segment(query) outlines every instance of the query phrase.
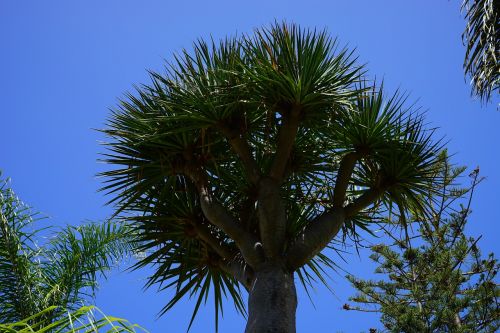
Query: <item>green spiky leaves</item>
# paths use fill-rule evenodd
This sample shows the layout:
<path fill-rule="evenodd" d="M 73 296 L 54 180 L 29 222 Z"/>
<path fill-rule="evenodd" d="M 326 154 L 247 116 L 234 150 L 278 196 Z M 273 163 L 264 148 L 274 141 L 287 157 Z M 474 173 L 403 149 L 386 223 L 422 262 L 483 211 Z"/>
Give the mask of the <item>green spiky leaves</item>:
<path fill-rule="evenodd" d="M 126 97 L 111 115 L 104 133 L 109 137 L 108 152 L 103 159 L 114 167 L 103 173 L 106 179 L 102 190 L 112 195 L 111 202 L 116 205 L 116 214 L 122 214 L 138 229 L 140 249 L 146 252 L 146 258 L 138 265 L 155 264 L 156 270 L 149 284 L 159 283 L 164 287 L 175 287 L 178 292 L 165 309 L 171 308 L 182 296 L 196 297 L 195 313 L 210 289 L 215 297 L 216 309 L 220 308 L 224 294 L 233 299 L 237 308 L 243 311 L 239 286 L 250 288 L 255 271 L 265 262 L 276 261 L 288 269 L 299 272 L 299 278 L 306 285 L 314 280 L 325 281 L 323 268 L 334 267 L 334 262 L 321 251 L 331 244 L 338 231 L 355 232 L 360 228 L 369 231 L 371 222 L 383 203 L 389 206 L 395 202 L 403 209 L 426 209 L 420 198 L 434 180 L 440 146 L 414 109 L 405 105 L 405 98 L 398 94 L 387 97 L 383 90 L 363 77 L 364 71 L 357 63 L 352 51 L 341 48 L 325 31 L 307 30 L 294 25 L 276 23 L 268 28 L 258 29 L 254 33 L 220 41 L 198 41 L 191 52 L 184 51 L 175 57 L 164 73 L 151 73 L 152 82 Z"/>
<path fill-rule="evenodd" d="M 439 152 L 442 148 L 441 140 L 435 140 L 433 136 L 434 130 L 426 129 L 423 118 L 412 106 L 405 106 L 406 97 L 398 92 L 387 98 L 382 84 L 380 88 L 374 87 L 362 93 L 357 97 L 354 111 L 343 112 L 336 123 L 337 128 L 335 132 L 342 133 L 338 140 L 339 149 L 343 148 L 360 156 L 360 162 L 354 172 L 354 179 L 353 184 L 359 188 L 374 188 L 381 185 L 385 190 L 385 194 L 381 199 L 389 206 L 394 203 L 404 210 L 412 209 L 425 210 L 425 203 L 421 203 L 420 195 L 430 193 L 438 185 L 428 181 L 440 182 L 436 174 Z"/>

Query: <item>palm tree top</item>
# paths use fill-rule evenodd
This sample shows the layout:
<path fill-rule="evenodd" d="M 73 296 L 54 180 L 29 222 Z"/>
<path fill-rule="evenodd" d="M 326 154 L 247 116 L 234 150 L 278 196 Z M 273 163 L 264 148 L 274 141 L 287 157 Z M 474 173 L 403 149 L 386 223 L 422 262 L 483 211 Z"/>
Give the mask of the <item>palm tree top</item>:
<path fill-rule="evenodd" d="M 77 309 L 94 295 L 97 285 L 97 278 L 116 266 L 119 261 L 130 253 L 131 244 L 127 241 L 131 238 L 130 230 L 127 225 L 111 221 L 75 226 L 68 226 L 51 234 L 47 241 L 42 243 L 41 230 L 46 234 L 49 228 L 37 227 L 39 215 L 19 199 L 11 188 L 8 180 L 0 179 L 0 323 L 15 322 L 37 315 L 47 325 L 60 317 L 65 311 Z"/>

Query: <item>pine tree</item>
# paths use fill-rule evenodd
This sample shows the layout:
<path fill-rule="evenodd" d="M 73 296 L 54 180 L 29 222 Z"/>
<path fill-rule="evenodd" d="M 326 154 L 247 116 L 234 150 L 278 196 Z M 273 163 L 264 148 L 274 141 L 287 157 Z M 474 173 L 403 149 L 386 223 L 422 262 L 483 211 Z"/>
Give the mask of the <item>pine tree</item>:
<path fill-rule="evenodd" d="M 381 313 L 381 322 L 389 332 L 496 332 L 500 327 L 500 312 L 499 301 L 500 289 L 495 281 L 499 265 L 493 254 L 483 260 L 478 245 L 479 238 L 467 237 L 464 231 L 471 210 L 470 207 L 474 190 L 480 180 L 478 167 L 470 174 L 472 184 L 466 188 L 459 188 L 455 186 L 460 175 L 465 171 L 465 167 L 451 167 L 444 153 L 442 175 L 444 180 L 440 196 L 429 195 L 428 199 L 432 204 L 428 213 L 423 216 L 418 214 L 410 215 L 407 223 L 405 215 L 397 214 L 387 219 L 394 227 L 390 229 L 384 228 L 387 234 L 394 242 L 390 245 L 376 245 L 372 247 L 371 259 L 377 263 L 376 273 L 384 275 L 381 280 L 366 280 L 358 279 L 351 275 L 347 277 L 360 294 L 350 299 L 361 306 L 344 305 L 345 310 L 376 311 Z M 398 230 L 397 225 L 407 227 L 399 229 L 399 236 L 395 236 Z M 467 202 L 463 203 L 467 194 Z"/>

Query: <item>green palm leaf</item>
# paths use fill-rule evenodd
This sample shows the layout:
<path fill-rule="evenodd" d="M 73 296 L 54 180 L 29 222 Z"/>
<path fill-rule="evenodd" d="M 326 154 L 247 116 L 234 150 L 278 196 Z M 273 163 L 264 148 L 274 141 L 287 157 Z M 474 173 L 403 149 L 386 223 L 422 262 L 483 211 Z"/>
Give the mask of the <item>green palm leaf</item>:
<path fill-rule="evenodd" d="M 500 86 L 500 64 L 499 60 L 500 46 L 500 30 L 499 26 L 500 22 L 500 5 L 498 1 L 494 0 L 464 0 L 462 3 L 462 9 L 465 13 L 465 17 L 467 21 L 467 25 L 462 37 L 466 48 L 466 52 L 464 62 L 464 72 L 471 77 L 472 94 L 477 96 L 483 101 L 490 101 L 492 92 L 498 94 Z"/>
<path fill-rule="evenodd" d="M 88 224 L 80 226 L 69 226 L 58 232 L 54 232 L 47 243 L 36 234 L 43 230 L 36 226 L 37 214 L 19 200 L 10 187 L 7 180 L 0 180 L 0 323 L 21 321 L 37 314 L 37 319 L 41 323 L 43 319 L 46 326 L 59 319 L 67 309 L 73 310 L 92 297 L 97 287 L 97 279 L 119 263 L 125 257 L 131 253 L 131 240 L 133 236 L 129 227 L 125 224 L 109 221 L 99 224 Z M 46 227 L 44 233 L 49 232 Z"/>
<path fill-rule="evenodd" d="M 95 307 L 91 306 L 85 306 L 71 312 L 65 311 L 56 307 L 49 307 L 29 317 L 17 322 L 0 324 L 0 332 L 5 333 L 47 333 L 51 332 L 66 333 L 115 333 L 124 332 L 128 333 L 143 332 L 148 332 L 136 324 L 131 324 L 126 320 L 116 317 L 106 316 Z M 45 317 L 55 312 L 64 313 L 60 318 L 49 325 L 46 325 Z"/>

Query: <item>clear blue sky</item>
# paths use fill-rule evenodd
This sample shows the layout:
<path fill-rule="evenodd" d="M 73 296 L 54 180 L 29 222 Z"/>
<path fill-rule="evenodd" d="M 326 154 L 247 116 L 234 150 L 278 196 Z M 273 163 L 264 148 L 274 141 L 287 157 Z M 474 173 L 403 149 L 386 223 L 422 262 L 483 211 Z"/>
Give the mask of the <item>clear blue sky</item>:
<path fill-rule="evenodd" d="M 106 198 L 96 192 L 101 183 L 94 175 L 105 167 L 95 162 L 103 148 L 97 143 L 102 138 L 93 128 L 102 128 L 109 109 L 132 85 L 148 82 L 146 69 L 161 70 L 165 59 L 171 59 L 172 53 L 189 47 L 196 38 L 212 35 L 217 38 L 238 32 L 249 32 L 255 27 L 283 19 L 310 27 L 326 27 L 344 43 L 357 48 L 360 62 L 367 63 L 370 75 L 384 78 L 388 90 L 400 87 L 408 92 L 428 114 L 427 119 L 447 139 L 456 164 L 481 167 L 481 174 L 488 178 L 480 187 L 475 198 L 469 233 L 476 236 L 483 234 L 481 245 L 484 252 L 497 252 L 500 216 L 499 175 L 500 113 L 495 110 L 499 97 L 487 108 L 469 97 L 469 87 L 462 75 L 463 48 L 460 35 L 465 24 L 459 12 L 460 0 L 390 1 L 260 1 L 132 1 L 128 0 L 42 1 L 0 0 L 0 169 L 13 180 L 13 187 L 22 199 L 51 218 L 47 223 L 58 225 L 104 219 L 111 214 L 111 208 L 105 206 Z M 141 291 L 148 272 L 144 270 L 132 273 L 115 272 L 103 284 L 96 301 L 104 312 L 142 324 L 152 332 L 185 332 L 193 304 L 185 302 L 157 321 L 155 316 L 170 296 L 167 292 Z M 298 332 L 359 332 L 378 325 L 376 317 L 340 310 L 341 306 L 353 292 L 340 275 L 332 274 L 335 296 L 318 286 L 313 307 L 302 291 L 299 296 Z M 220 326 L 220 332 L 243 332 L 244 319 L 236 315 L 229 303 Z M 363 252 L 361 258 L 349 255 L 349 271 L 368 277 L 373 268 Z M 192 333 L 213 331 L 212 311 L 207 308 L 202 310 Z"/>

